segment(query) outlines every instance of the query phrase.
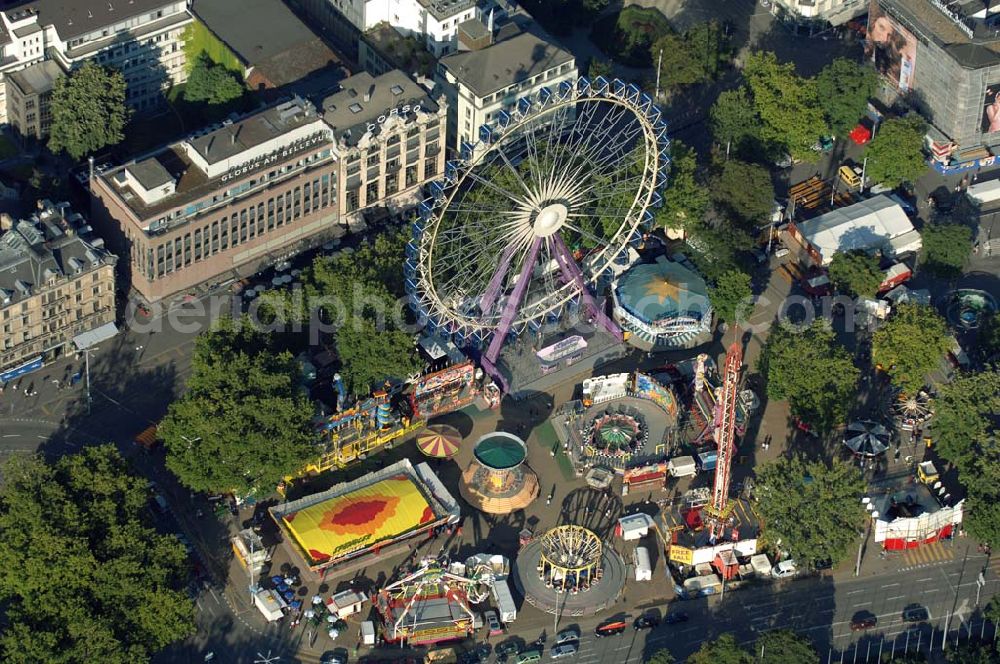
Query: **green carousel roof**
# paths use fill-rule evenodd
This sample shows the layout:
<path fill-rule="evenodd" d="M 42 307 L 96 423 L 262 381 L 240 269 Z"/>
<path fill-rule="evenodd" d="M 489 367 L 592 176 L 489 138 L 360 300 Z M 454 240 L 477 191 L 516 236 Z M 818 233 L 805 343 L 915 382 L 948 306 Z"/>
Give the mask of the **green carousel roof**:
<path fill-rule="evenodd" d="M 497 432 L 484 435 L 475 445 L 474 454 L 478 461 L 487 467 L 499 470 L 514 468 L 522 463 L 526 457 L 526 448 L 524 442 L 514 435 L 503 432 Z"/>

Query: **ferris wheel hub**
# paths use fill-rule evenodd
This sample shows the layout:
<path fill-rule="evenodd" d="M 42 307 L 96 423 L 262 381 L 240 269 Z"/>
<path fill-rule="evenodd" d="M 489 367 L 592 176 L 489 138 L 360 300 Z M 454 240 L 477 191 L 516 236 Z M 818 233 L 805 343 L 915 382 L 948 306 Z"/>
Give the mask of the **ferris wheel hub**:
<path fill-rule="evenodd" d="M 533 223 L 533 231 L 535 236 L 544 238 L 552 235 L 558 231 L 564 224 L 568 216 L 569 210 L 567 206 L 561 203 L 553 203 L 544 207 L 536 216 Z"/>

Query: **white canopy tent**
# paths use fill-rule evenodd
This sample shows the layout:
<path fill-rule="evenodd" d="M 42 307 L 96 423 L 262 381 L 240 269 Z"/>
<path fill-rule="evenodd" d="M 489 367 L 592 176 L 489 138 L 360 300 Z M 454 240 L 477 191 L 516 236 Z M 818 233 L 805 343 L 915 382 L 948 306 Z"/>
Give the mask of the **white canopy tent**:
<path fill-rule="evenodd" d="M 835 252 L 857 250 L 870 251 L 883 250 L 890 256 L 920 249 L 920 237 L 902 208 L 887 196 L 881 194 L 846 207 L 837 209 L 796 225 L 798 234 L 820 256 L 822 265 L 829 265 Z"/>

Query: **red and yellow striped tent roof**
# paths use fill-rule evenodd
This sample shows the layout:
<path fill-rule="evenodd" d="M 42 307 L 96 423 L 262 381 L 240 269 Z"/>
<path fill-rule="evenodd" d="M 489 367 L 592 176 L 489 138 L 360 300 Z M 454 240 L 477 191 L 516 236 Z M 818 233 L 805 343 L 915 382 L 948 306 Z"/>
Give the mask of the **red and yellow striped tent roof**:
<path fill-rule="evenodd" d="M 358 489 L 345 495 L 333 497 L 282 517 L 283 524 L 312 563 L 321 563 L 334 558 L 340 558 L 379 543 L 393 540 L 436 519 L 435 512 L 411 477 L 401 474 Z"/>

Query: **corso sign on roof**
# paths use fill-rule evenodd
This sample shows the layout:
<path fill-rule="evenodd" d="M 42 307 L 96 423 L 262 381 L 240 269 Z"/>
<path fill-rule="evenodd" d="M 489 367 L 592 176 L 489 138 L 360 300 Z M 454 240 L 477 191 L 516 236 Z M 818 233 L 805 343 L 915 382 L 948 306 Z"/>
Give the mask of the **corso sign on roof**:
<path fill-rule="evenodd" d="M 368 132 L 372 132 L 390 118 L 402 115 L 404 116 L 410 113 L 418 113 L 421 109 L 421 103 L 408 104 L 393 108 L 379 116 L 375 121 L 367 123 L 366 128 Z"/>
<path fill-rule="evenodd" d="M 288 157 L 321 143 L 328 138 L 326 131 L 319 131 L 281 147 L 269 153 L 257 156 L 232 168 L 221 178 L 222 182 L 251 173 L 259 169 L 280 161 Z"/>

